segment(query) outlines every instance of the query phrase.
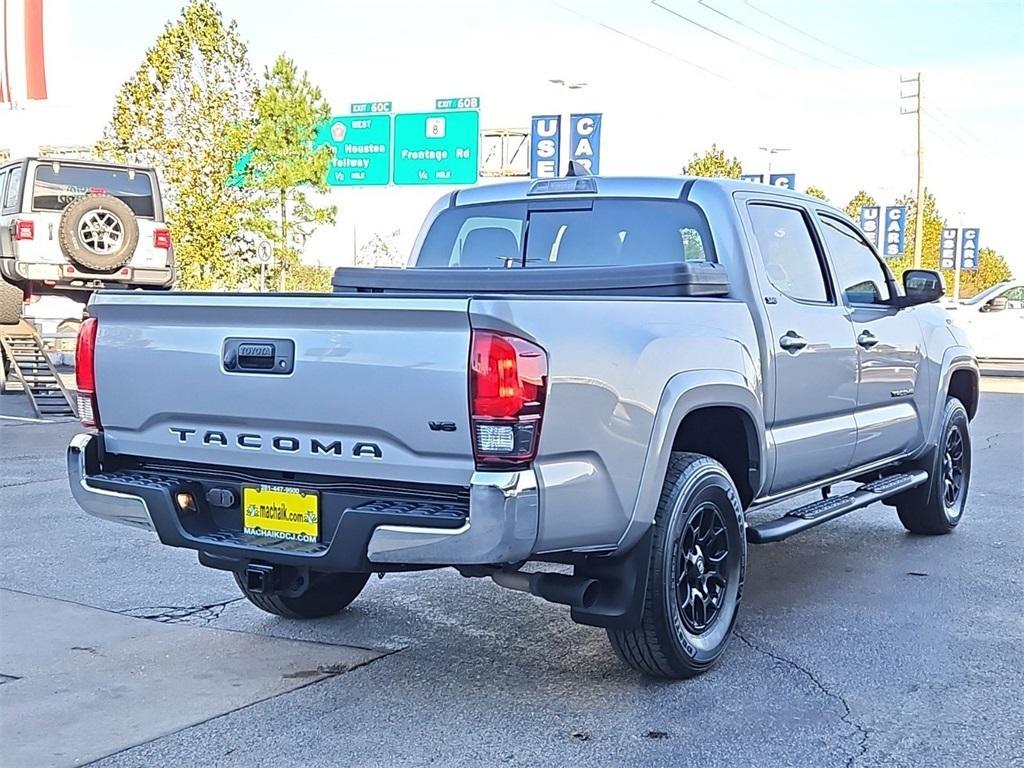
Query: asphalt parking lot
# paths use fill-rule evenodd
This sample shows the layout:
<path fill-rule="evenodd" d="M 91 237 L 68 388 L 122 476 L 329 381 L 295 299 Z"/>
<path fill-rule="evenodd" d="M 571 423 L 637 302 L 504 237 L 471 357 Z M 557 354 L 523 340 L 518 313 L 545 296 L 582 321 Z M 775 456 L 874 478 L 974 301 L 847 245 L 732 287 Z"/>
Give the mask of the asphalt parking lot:
<path fill-rule="evenodd" d="M 349 611 L 335 618 L 302 623 L 271 617 L 241 600 L 229 575 L 200 568 L 193 553 L 161 547 L 152 535 L 90 519 L 75 506 L 65 485 L 64 448 L 78 423 L 33 423 L 15 395 L 0 398 L 0 760 L 3 766 L 222 766 L 558 765 L 845 766 L 1024 766 L 1024 385 L 988 379 L 973 430 L 974 473 L 966 519 L 953 535 L 931 539 L 906 535 L 891 508 L 878 504 L 783 543 L 752 549 L 739 629 L 721 665 L 697 680 L 663 684 L 639 678 L 616 660 L 601 631 L 572 624 L 565 609 L 449 571 L 375 577 Z"/>

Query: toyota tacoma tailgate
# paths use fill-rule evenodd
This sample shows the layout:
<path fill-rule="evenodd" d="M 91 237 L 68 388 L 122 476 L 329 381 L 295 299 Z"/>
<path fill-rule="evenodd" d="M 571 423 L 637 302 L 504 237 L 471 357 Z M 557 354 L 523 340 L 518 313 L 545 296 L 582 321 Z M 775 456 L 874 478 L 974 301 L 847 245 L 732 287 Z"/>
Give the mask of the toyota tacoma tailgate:
<path fill-rule="evenodd" d="M 89 308 L 98 325 L 95 364 L 95 396 L 106 452 L 191 463 L 395 481 L 467 485 L 474 468 L 467 401 L 470 330 L 467 298 L 370 298 L 321 295 L 212 294 L 98 292 Z"/>

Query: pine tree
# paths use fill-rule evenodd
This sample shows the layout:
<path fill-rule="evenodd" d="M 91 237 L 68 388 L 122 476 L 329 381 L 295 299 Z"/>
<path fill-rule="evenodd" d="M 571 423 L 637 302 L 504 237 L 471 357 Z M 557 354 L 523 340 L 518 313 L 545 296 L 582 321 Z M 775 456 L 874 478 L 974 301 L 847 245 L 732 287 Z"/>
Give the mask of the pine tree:
<path fill-rule="evenodd" d="M 318 131 L 330 118 L 330 109 L 319 88 L 312 84 L 305 73 L 299 74 L 293 61 L 282 53 L 265 73 L 261 90 L 256 100 L 250 178 L 251 187 L 258 193 L 258 217 L 252 226 L 275 240 L 277 257 L 276 280 L 279 290 L 303 288 L 289 280 L 289 273 L 301 274 L 298 269 L 301 245 L 317 226 L 334 223 L 337 209 L 332 205 L 318 205 L 310 199 L 310 194 L 327 192 L 326 175 L 333 151 L 327 146 L 315 147 L 314 141 Z"/>

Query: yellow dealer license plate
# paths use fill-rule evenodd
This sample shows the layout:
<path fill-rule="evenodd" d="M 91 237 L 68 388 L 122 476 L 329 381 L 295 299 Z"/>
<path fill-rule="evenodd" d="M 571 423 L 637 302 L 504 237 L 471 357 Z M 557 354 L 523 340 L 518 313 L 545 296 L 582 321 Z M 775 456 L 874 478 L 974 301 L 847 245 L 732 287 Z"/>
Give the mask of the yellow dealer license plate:
<path fill-rule="evenodd" d="M 318 542 L 319 528 L 319 501 L 317 493 L 291 487 L 264 485 L 260 486 L 242 486 L 243 527 L 246 534 L 309 542 Z"/>

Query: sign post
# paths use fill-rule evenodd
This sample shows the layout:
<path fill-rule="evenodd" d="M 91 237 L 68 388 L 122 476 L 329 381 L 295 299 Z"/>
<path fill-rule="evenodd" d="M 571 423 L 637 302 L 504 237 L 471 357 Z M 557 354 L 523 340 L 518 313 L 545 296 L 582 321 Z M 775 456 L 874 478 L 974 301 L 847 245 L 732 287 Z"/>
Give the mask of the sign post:
<path fill-rule="evenodd" d="M 260 292 L 266 292 L 267 288 L 266 275 L 267 277 L 267 270 L 273 259 L 273 245 L 268 239 L 260 238 L 256 243 L 256 258 L 260 265 Z"/>

